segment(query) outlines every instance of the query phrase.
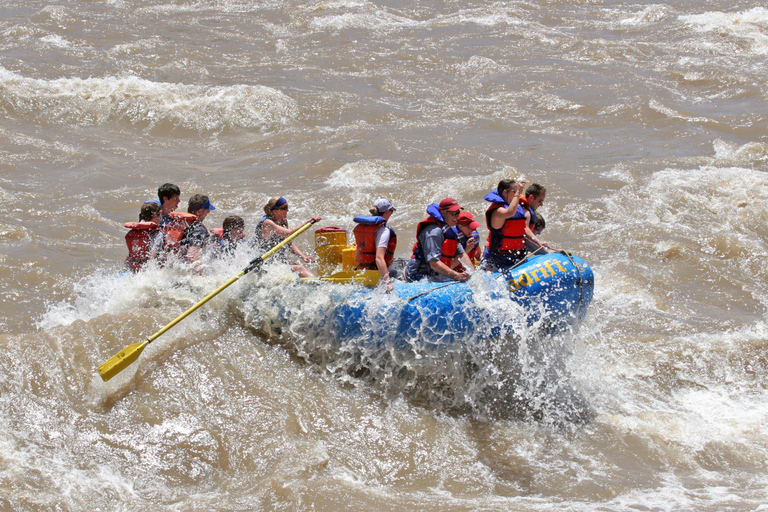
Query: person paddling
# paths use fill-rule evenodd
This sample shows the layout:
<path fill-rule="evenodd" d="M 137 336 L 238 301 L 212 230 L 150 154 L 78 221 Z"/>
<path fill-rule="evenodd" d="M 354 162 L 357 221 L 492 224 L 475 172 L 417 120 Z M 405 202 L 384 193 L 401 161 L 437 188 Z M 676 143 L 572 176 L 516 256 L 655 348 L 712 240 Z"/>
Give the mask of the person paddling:
<path fill-rule="evenodd" d="M 282 195 L 270 199 L 264 207 L 265 214 L 257 224 L 254 235 L 254 242 L 264 251 L 270 250 L 287 237 L 293 234 L 306 224 L 320 221 L 321 217 L 317 215 L 313 216 L 304 223 L 293 230 L 288 227 L 288 202 Z M 314 274 L 301 264 L 291 264 L 291 269 L 298 273 L 300 277 L 314 277 Z M 311 258 L 305 255 L 294 242 L 289 245 L 291 251 L 302 259 L 304 264 L 311 262 Z M 285 260 L 287 247 L 278 252 Z"/>
<path fill-rule="evenodd" d="M 413 250 L 413 255 L 406 265 L 404 276 L 407 281 L 414 281 L 425 278 L 436 281 L 456 280 L 465 281 L 469 278 L 469 274 L 451 269 L 452 260 L 457 257 L 463 266 L 471 270 L 473 266 L 459 242 L 456 232 L 453 228 L 457 223 L 459 214 L 462 208 L 454 198 L 445 198 L 439 204 L 431 204 L 427 209 L 428 217 L 419 223 L 417 227 L 417 240 Z"/>
<path fill-rule="evenodd" d="M 356 242 L 355 259 L 358 270 L 378 270 L 380 274 L 380 282 L 385 283 L 387 293 L 394 290 L 389 272 L 389 268 L 392 263 L 397 243 L 397 237 L 394 230 L 387 224 L 395 209 L 389 200 L 383 198 L 375 201 L 373 208 L 369 210 L 371 216 L 359 216 L 352 219 L 358 224 L 353 231 Z"/>

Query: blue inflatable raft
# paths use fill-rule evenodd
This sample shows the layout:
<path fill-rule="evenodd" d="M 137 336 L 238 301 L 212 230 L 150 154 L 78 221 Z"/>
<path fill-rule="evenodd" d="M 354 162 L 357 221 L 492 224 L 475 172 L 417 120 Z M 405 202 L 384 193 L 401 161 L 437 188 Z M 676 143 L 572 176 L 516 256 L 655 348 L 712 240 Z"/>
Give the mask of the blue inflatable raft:
<path fill-rule="evenodd" d="M 382 290 L 363 289 L 339 299 L 333 311 L 331 321 L 335 336 L 341 341 L 354 340 L 359 343 L 410 345 L 443 345 L 461 342 L 471 339 L 502 336 L 519 327 L 521 317 L 527 326 L 544 324 L 549 328 L 561 328 L 578 324 L 583 318 L 593 295 L 594 277 L 592 270 L 581 258 L 567 254 L 553 253 L 530 257 L 517 266 L 503 272 L 490 273 L 478 271 L 466 282 L 394 282 L 394 292 L 399 300 L 381 300 Z M 510 317 L 515 317 L 516 322 L 510 322 Z"/>

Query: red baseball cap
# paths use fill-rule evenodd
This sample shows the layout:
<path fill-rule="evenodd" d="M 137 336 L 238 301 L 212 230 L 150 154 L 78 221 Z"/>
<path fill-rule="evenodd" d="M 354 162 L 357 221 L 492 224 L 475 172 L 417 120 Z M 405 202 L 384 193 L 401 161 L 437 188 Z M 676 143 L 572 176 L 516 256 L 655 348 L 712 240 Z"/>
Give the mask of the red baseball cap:
<path fill-rule="evenodd" d="M 470 229 L 474 230 L 480 227 L 480 222 L 476 221 L 473 215 L 470 212 L 464 211 L 459 214 L 458 219 L 458 224 L 467 225 Z"/>
<path fill-rule="evenodd" d="M 449 197 L 442 200 L 439 205 L 439 209 L 443 210 L 444 209 L 449 211 L 454 212 L 462 210 L 462 208 L 454 198 Z"/>

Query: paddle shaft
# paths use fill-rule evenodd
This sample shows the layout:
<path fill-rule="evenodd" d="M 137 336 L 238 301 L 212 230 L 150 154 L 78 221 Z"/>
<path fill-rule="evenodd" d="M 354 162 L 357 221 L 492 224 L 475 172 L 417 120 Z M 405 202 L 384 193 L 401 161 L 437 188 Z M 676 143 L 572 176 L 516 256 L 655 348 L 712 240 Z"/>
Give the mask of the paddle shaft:
<path fill-rule="evenodd" d="M 107 381 L 113 377 L 135 361 L 147 345 L 165 333 L 183 320 L 222 291 L 238 280 L 244 275 L 260 267 L 265 260 L 272 256 L 309 228 L 315 221 L 313 220 L 303 225 L 292 234 L 288 236 L 273 248 L 262 255 L 254 259 L 240 272 L 232 277 L 157 332 L 148 338 L 144 342 L 128 346 L 100 366 L 98 370 L 103 380 Z"/>

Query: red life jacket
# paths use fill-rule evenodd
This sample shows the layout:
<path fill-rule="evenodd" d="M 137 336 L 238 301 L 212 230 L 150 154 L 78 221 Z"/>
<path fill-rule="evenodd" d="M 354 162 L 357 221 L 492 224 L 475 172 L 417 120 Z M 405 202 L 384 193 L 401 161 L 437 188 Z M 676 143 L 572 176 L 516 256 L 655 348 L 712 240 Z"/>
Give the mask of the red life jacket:
<path fill-rule="evenodd" d="M 126 266 L 133 272 L 137 272 L 141 270 L 148 261 L 151 235 L 159 229 L 157 223 L 144 221 L 146 222 L 128 222 L 123 225 L 131 230 L 124 236 L 125 238 L 129 253 L 125 261 Z"/>
<path fill-rule="evenodd" d="M 487 243 L 489 252 L 504 253 L 510 253 L 522 250 L 525 246 L 525 230 L 526 224 L 524 212 L 522 207 L 518 205 L 517 211 L 513 217 L 506 219 L 504 224 L 501 229 L 496 229 L 492 228 L 491 221 L 492 213 L 497 209 L 504 206 L 505 203 L 493 202 L 486 212 L 486 220 L 489 231 L 489 235 Z"/>
<path fill-rule="evenodd" d="M 386 221 L 383 217 L 377 216 L 361 216 L 354 219 L 358 224 L 353 231 L 358 249 L 359 259 L 356 269 L 366 269 L 377 270 L 375 259 L 377 250 L 376 243 L 376 234 L 382 225 L 386 225 Z M 390 236 L 388 244 L 386 248 L 384 260 L 387 268 L 392 264 L 397 243 L 397 238 L 394 230 L 390 226 L 386 226 L 390 231 Z"/>
<path fill-rule="evenodd" d="M 183 237 L 185 229 L 194 222 L 195 222 L 197 218 L 194 214 L 179 212 L 172 212 L 167 215 L 172 218 L 170 222 L 165 228 L 165 250 L 171 252 L 178 252 L 180 246 L 180 242 Z"/>
<path fill-rule="evenodd" d="M 441 254 L 440 261 L 450 268 L 452 261 L 456 254 L 459 243 L 458 239 L 453 229 L 447 229 L 443 231 L 445 237 L 441 247 Z M 431 224 L 436 224 L 440 225 L 440 223 L 436 218 L 429 216 L 417 225 L 417 240 L 414 245 L 412 258 L 416 258 L 423 262 L 428 264 L 419 240 L 419 235 L 425 228 Z"/>
<path fill-rule="evenodd" d="M 217 236 L 219 241 L 224 239 L 224 229 L 222 228 L 210 228 L 209 232 Z"/>

